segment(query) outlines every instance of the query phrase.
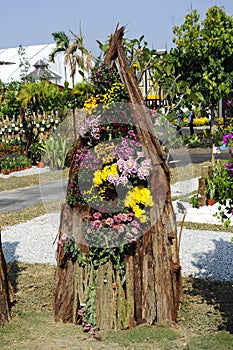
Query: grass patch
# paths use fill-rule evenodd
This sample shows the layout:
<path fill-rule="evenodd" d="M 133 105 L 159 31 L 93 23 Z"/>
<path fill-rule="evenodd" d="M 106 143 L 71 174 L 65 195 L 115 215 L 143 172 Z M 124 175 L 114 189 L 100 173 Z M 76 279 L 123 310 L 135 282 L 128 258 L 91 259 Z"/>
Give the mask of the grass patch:
<path fill-rule="evenodd" d="M 0 178 L 0 192 L 7 191 L 15 189 L 29 187 L 56 180 L 60 180 L 62 178 L 68 178 L 69 170 L 70 169 L 66 168 L 62 170 L 53 170 L 49 171 L 39 174 L 24 176 L 16 177 L 18 176 L 12 176 L 8 178 Z"/>
<path fill-rule="evenodd" d="M 188 277 L 183 277 L 183 289 L 179 313 L 178 323 L 174 325 L 168 324 L 159 324 L 155 326 L 141 325 L 131 330 L 113 331 L 100 331 L 98 339 L 83 332 L 82 327 L 72 324 L 64 324 L 53 320 L 53 292 L 56 267 L 46 264 L 13 263 L 9 272 L 9 276 L 15 290 L 15 302 L 11 310 L 11 321 L 0 329 L 0 348 L 4 350 L 20 349 L 24 350 L 35 349 L 51 350 L 55 349 L 96 350 L 120 350 L 124 349 L 131 350 L 206 350 L 218 350 L 233 349 L 233 322 L 232 317 L 233 311 L 232 284 L 227 282 L 214 282 Z"/>
<path fill-rule="evenodd" d="M 227 350 L 232 350 L 233 348 L 233 342 L 232 335 L 226 332 L 223 331 L 216 334 L 204 336 L 200 338 L 201 337 L 195 337 L 189 341 L 189 349 L 192 350 L 218 350 L 222 349 Z"/>
<path fill-rule="evenodd" d="M 183 226 L 188 229 L 194 230 L 205 231 L 216 231 L 233 233 L 233 226 L 225 227 L 224 225 L 220 225 L 204 223 L 186 222 L 185 222 Z M 178 221 L 177 225 L 181 224 Z"/>
<path fill-rule="evenodd" d="M 15 212 L 11 212 L 4 214 L 0 214 L 0 227 L 9 226 L 13 226 L 22 222 L 25 222 L 34 218 L 44 215 L 48 213 L 57 213 L 61 211 L 61 206 L 63 202 L 62 200 L 60 201 L 55 201 L 43 203 L 39 203 L 34 206 Z"/>
<path fill-rule="evenodd" d="M 208 162 L 202 162 L 204 163 L 196 164 L 190 164 L 181 168 L 178 167 L 174 168 L 170 168 L 171 180 L 171 184 L 173 184 L 179 181 L 183 181 L 198 177 L 200 177 L 202 174 L 202 167 L 204 166 L 208 166 L 212 163 Z"/>

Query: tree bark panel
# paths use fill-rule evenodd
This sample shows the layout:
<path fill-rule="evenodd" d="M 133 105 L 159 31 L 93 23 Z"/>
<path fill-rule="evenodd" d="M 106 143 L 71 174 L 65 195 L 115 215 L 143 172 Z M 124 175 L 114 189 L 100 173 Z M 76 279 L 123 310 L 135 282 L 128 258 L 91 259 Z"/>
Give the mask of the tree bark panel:
<path fill-rule="evenodd" d="M 96 280 L 96 296 L 95 303 L 97 326 L 100 329 L 113 329 L 114 313 L 114 300 L 112 284 L 113 282 L 113 273 L 112 264 L 110 261 L 104 264 L 100 264 L 98 270 L 98 274 Z"/>
<path fill-rule="evenodd" d="M 10 298 L 9 283 L 7 271 L 7 266 L 2 247 L 1 234 L 1 230 L 0 233 L 0 326 L 3 326 L 10 321 Z"/>

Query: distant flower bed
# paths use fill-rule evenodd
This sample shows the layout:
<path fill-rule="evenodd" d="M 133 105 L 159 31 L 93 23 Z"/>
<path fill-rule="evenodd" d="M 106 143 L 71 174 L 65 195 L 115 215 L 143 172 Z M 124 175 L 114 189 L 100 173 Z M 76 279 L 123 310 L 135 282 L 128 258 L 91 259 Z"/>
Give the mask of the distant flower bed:
<path fill-rule="evenodd" d="M 7 157 L 3 158 L 0 162 L 0 170 L 2 174 L 8 174 L 12 172 L 17 171 L 23 170 L 29 168 L 31 168 L 32 164 L 31 165 L 31 160 L 26 157 L 27 156 L 21 155 L 20 156 L 14 157 Z"/>
<path fill-rule="evenodd" d="M 209 124 L 209 119 L 206 117 L 196 117 L 194 120 L 194 126 L 198 127 L 203 126 L 208 126 Z M 216 118 L 216 124 L 219 125 L 223 125 L 223 118 Z M 186 127 L 187 125 L 188 127 L 188 118 L 185 117 L 183 120 L 183 121 Z"/>

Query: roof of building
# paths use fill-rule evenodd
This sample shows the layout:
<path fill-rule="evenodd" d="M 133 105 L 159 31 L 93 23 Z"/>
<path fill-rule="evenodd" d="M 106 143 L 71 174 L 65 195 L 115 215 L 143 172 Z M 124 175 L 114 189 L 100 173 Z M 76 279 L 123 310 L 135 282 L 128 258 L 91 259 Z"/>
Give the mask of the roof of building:
<path fill-rule="evenodd" d="M 44 62 L 44 61 L 40 59 L 34 65 L 35 69 L 30 73 L 27 76 L 36 80 L 43 79 L 56 79 L 61 78 L 61 75 L 58 74 L 54 72 L 48 68 L 48 64 Z"/>
<path fill-rule="evenodd" d="M 49 59 L 49 56 L 56 46 L 56 42 L 52 44 L 46 44 L 36 45 L 24 46 L 25 58 L 30 65 L 29 70 L 30 75 L 35 69 L 34 65 L 41 60 L 47 65 L 47 69 L 52 72 L 58 84 L 63 85 L 65 81 L 68 81 L 71 87 L 72 81 L 69 72 L 69 67 L 66 66 L 64 62 L 64 53 L 62 52 L 55 56 L 55 62 L 51 62 Z M 21 59 L 19 52 L 19 46 L 14 48 L 0 49 L 0 79 L 3 84 L 7 84 L 13 81 L 21 81 L 22 68 L 20 67 Z M 75 83 L 81 81 L 82 79 L 81 75 L 77 73 L 75 79 Z"/>

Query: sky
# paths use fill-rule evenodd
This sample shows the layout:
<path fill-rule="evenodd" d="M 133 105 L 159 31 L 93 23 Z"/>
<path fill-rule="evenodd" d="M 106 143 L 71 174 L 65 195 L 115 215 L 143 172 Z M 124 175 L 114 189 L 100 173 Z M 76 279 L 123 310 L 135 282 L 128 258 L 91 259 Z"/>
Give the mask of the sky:
<path fill-rule="evenodd" d="M 180 0 L 148 0 L 146 1 L 134 0 L 40 0 L 1 0 L 0 7 L 0 20 L 1 26 L 0 49 L 14 47 L 54 43 L 52 32 L 64 31 L 71 38 L 70 30 L 79 35 L 80 25 L 85 38 L 84 45 L 92 52 L 94 56 L 98 55 L 100 51 L 96 40 L 105 43 L 108 39 L 109 35 L 113 33 L 118 22 L 120 26 L 126 26 L 125 38 L 134 39 L 144 35 L 144 40 L 148 43 L 148 47 L 156 49 L 170 49 L 173 45 L 172 39 L 174 36 L 172 30 L 173 26 L 180 26 L 185 20 L 185 15 L 189 13 L 191 9 L 196 9 L 200 15 L 200 19 L 204 20 L 207 9 L 213 6 L 223 7 L 228 15 L 233 16 L 233 0 Z"/>

